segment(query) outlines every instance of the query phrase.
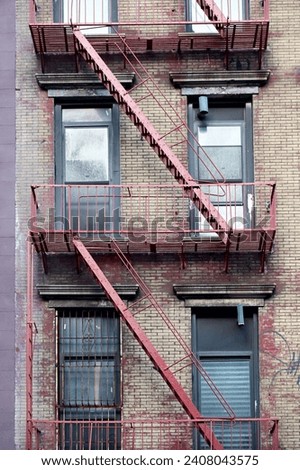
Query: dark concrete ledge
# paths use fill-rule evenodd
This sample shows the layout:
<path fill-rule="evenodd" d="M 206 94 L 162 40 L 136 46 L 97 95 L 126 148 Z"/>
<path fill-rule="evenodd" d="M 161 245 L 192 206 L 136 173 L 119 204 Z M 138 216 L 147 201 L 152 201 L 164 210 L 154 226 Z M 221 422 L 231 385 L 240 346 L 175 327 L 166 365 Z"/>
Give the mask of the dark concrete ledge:
<path fill-rule="evenodd" d="M 227 85 L 240 86 L 262 86 L 267 83 L 271 72 L 267 70 L 252 71 L 249 70 L 245 71 L 211 71 L 189 72 L 169 72 L 170 79 L 174 86 L 179 88 L 188 87 L 229 86 Z"/>
<path fill-rule="evenodd" d="M 99 286 L 95 285 L 36 285 L 38 293 L 43 299 L 48 300 L 56 300 L 68 299 L 73 300 L 77 299 L 82 300 L 88 299 L 93 300 L 102 300 L 107 298 L 105 293 L 103 289 Z M 126 299 L 131 299 L 136 297 L 139 289 L 138 285 L 114 285 L 113 287 L 121 298 Z"/>
<path fill-rule="evenodd" d="M 183 299 L 239 299 L 243 298 L 248 299 L 265 299 L 273 295 L 275 291 L 275 285 L 249 285 L 227 284 L 221 284 L 187 285 L 179 285 L 175 284 L 173 287 L 175 293 L 178 298 Z"/>
<path fill-rule="evenodd" d="M 95 73 L 47 73 L 43 74 L 36 74 L 36 78 L 39 85 L 43 90 L 58 89 L 91 88 L 104 88 L 98 77 Z M 126 89 L 132 87 L 135 79 L 135 73 L 116 73 L 115 75 L 117 78 Z"/>

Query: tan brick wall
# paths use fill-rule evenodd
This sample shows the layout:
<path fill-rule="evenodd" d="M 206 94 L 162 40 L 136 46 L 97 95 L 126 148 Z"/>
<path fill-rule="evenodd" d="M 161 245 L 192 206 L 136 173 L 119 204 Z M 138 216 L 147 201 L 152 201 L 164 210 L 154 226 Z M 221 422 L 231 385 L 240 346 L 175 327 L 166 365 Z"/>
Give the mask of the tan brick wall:
<path fill-rule="evenodd" d="M 255 179 L 263 181 L 273 179 L 277 182 L 277 219 L 278 227 L 274 253 L 269 257 L 266 273 L 259 274 L 259 256 L 230 255 L 229 273 L 224 273 L 224 256 L 220 254 L 202 254 L 186 257 L 186 268 L 182 269 L 179 255 L 149 255 L 131 258 L 135 268 L 147 283 L 185 340 L 190 344 L 191 330 L 191 312 L 173 295 L 172 283 L 217 283 L 276 284 L 276 293 L 259 311 L 260 345 L 260 403 L 262 416 L 276 416 L 280 418 L 280 444 L 283 449 L 299 449 L 299 396 L 300 392 L 299 339 L 300 322 L 298 313 L 299 259 L 299 173 L 299 83 L 300 51 L 296 46 L 300 14 L 298 10 L 290 11 L 290 2 L 271 0 L 271 19 L 269 48 L 264 57 L 264 68 L 271 70 L 270 80 L 253 99 Z M 16 196 L 17 218 L 17 343 L 16 440 L 18 448 L 25 448 L 25 332 L 27 259 L 26 254 L 27 221 L 30 215 L 30 185 L 54 182 L 53 102 L 37 84 L 35 74 L 40 71 L 40 63 L 34 52 L 28 25 L 28 1 L 17 0 L 17 189 Z M 125 326 L 122 332 L 123 364 L 123 417 L 185 417 L 184 413 Z M 38 332 L 35 337 L 34 398 L 34 417 L 55 418 L 55 332 L 54 312 L 39 299 L 34 288 L 33 318 Z M 121 183 L 160 183 L 173 182 L 172 178 L 154 153 L 123 113 L 121 119 Z M 181 56 L 175 55 L 143 58 L 142 62 L 182 118 L 186 118 L 186 102 L 179 89 L 174 89 L 169 80 L 169 71 L 221 70 L 223 66 L 223 56 L 203 54 Z M 92 279 L 86 270 L 78 278 L 73 261 L 58 262 L 51 258 L 48 277 L 42 273 L 41 259 L 34 255 L 34 284 L 43 282 L 68 283 L 91 283 Z M 180 354 L 153 311 L 146 311 L 137 315 L 137 319 L 167 362 L 172 363 Z M 161 108 L 153 106 L 148 98 L 139 103 L 149 119 L 162 135 L 171 128 Z M 164 3 L 162 18 L 183 17 L 183 2 L 170 0 Z M 131 282 L 125 271 L 101 259 L 112 281 Z M 39 0 L 39 21 L 49 21 L 51 17 L 51 2 Z M 190 369 L 186 367 L 179 375 L 187 391 L 191 392 Z M 185 148 L 182 144 L 177 150 L 182 163 L 188 164 Z M 129 2 L 120 3 L 120 19 L 126 16 Z M 142 2 L 143 11 L 150 15 L 153 2 Z M 123 62 L 112 61 L 112 67 L 115 72 L 123 70 Z M 141 87 L 132 96 L 141 98 L 143 91 Z M 176 138 L 172 134 L 167 141 L 174 143 Z"/>

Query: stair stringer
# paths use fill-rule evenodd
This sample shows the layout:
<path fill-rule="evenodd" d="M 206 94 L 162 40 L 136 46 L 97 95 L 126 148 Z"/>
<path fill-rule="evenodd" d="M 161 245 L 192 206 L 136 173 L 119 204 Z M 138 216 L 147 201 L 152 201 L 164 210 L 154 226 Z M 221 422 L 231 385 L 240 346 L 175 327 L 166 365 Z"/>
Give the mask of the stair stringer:
<path fill-rule="evenodd" d="M 81 256 L 90 270 L 104 290 L 107 296 L 119 313 L 122 319 L 151 361 L 156 369 L 159 373 L 185 411 L 192 420 L 202 421 L 203 417 L 186 392 L 170 370 L 169 367 L 153 345 L 132 314 L 126 305 L 115 290 L 103 272 L 92 256 L 82 242 L 78 239 L 74 239 L 73 243 L 77 253 Z M 209 446 L 215 450 L 222 450 L 223 447 L 214 434 L 211 428 L 205 423 L 197 422 L 195 425 Z"/>
<path fill-rule="evenodd" d="M 198 182 L 195 180 L 173 152 L 129 94 L 96 51 L 85 36 L 77 29 L 73 29 L 76 50 L 83 56 L 87 63 L 91 65 L 101 81 L 118 104 L 140 132 L 142 136 L 149 144 L 174 177 L 177 182 L 183 186 L 185 192 L 190 199 L 209 224 L 218 235 L 225 245 L 229 242 L 228 234 L 232 231 L 226 221 L 212 203 L 209 198 L 201 189 Z"/>

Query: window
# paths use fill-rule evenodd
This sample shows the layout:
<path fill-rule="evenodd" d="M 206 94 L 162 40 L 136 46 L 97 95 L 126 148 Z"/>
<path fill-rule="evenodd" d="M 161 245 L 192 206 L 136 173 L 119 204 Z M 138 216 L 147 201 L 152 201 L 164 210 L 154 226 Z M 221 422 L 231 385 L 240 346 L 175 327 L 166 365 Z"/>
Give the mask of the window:
<path fill-rule="evenodd" d="M 113 310 L 74 310 L 70 309 L 58 311 L 58 347 L 59 359 L 58 363 L 59 373 L 59 395 L 58 400 L 59 418 L 64 421 L 60 429 L 60 448 L 65 449 L 117 449 L 119 445 L 119 429 L 112 421 L 120 419 L 121 398 L 120 393 L 120 342 L 119 319 Z M 69 425 L 68 421 L 73 421 Z"/>
<path fill-rule="evenodd" d="M 208 113 L 204 115 L 199 114 L 199 106 L 196 100 L 189 105 L 189 114 L 190 128 L 193 129 L 194 140 L 191 144 L 194 148 L 198 142 L 197 153 L 190 152 L 189 164 L 190 171 L 194 178 L 202 184 L 202 189 L 209 197 L 222 216 L 233 229 L 241 229 L 253 226 L 254 222 L 254 187 L 242 184 L 253 182 L 252 111 L 250 102 L 221 101 L 209 99 Z M 200 214 L 193 209 L 191 216 L 193 227 L 205 235 L 213 230 Z"/>
<path fill-rule="evenodd" d="M 54 0 L 54 21 L 70 24 L 70 20 L 74 24 L 80 23 L 83 24 L 90 23 L 95 24 L 104 23 L 102 27 L 81 27 L 85 35 L 94 35 L 107 34 L 112 31 L 110 27 L 105 25 L 105 23 L 115 22 L 117 21 L 117 0 Z"/>
<path fill-rule="evenodd" d="M 187 19 L 191 21 L 207 23 L 208 24 L 194 24 L 189 27 L 189 30 L 198 33 L 203 33 L 217 34 L 218 32 L 214 25 L 210 24 L 210 20 L 201 8 L 197 0 L 187 0 Z M 224 20 L 229 19 L 239 21 L 247 19 L 248 15 L 248 0 L 214 0 L 216 6 L 223 14 Z"/>
<path fill-rule="evenodd" d="M 192 326 L 193 346 L 195 353 L 200 360 L 204 368 L 234 412 L 237 418 L 247 418 L 242 422 L 238 422 L 233 426 L 222 423 L 215 425 L 214 430 L 216 436 L 224 445 L 225 449 L 257 449 L 258 430 L 254 424 L 246 419 L 257 417 L 258 411 L 258 379 L 257 312 L 252 309 L 244 307 L 244 326 L 239 326 L 237 320 L 237 307 L 225 307 L 223 308 L 202 308 L 194 309 Z M 228 414 L 224 407 L 201 376 L 198 371 L 194 371 L 193 378 L 193 392 L 194 400 L 203 416 L 210 417 L 229 418 Z M 207 447 L 201 436 L 195 435 L 195 447 L 200 450 Z"/>
<path fill-rule="evenodd" d="M 83 182 L 92 183 L 100 182 L 109 183 L 109 136 L 112 110 L 109 108 L 62 108 L 62 118 L 65 148 L 65 180 L 69 183 Z"/>
<path fill-rule="evenodd" d="M 56 211 L 57 229 L 62 224 L 66 230 L 69 226 L 74 230 L 91 234 L 107 232 L 117 229 L 118 219 L 119 201 L 115 190 L 110 193 L 108 185 L 119 184 L 120 173 L 119 154 L 119 111 L 116 105 L 98 107 L 88 106 L 76 106 L 57 104 L 55 109 L 56 129 L 56 183 L 66 185 L 62 188 L 57 187 L 56 198 Z"/>

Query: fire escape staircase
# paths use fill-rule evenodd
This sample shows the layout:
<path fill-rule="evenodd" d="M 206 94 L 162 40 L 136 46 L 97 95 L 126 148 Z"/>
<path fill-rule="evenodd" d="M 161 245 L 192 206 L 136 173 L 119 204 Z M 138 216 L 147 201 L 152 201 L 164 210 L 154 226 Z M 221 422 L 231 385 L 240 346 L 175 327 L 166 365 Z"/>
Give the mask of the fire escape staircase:
<path fill-rule="evenodd" d="M 118 250 L 117 243 L 114 247 L 115 251 L 130 272 L 138 282 L 145 294 L 144 297 L 136 302 L 140 304 L 146 299 L 150 300 L 151 306 L 155 308 L 165 323 L 185 352 L 185 356 L 171 365 L 167 365 L 162 357 L 147 336 L 135 318 L 135 315 L 140 312 L 131 313 L 134 306 L 128 307 L 123 301 L 113 287 L 89 251 L 80 239 L 74 239 L 73 242 L 77 255 L 81 257 L 96 279 L 103 289 L 106 295 L 119 313 L 121 318 L 129 329 L 153 364 L 155 368 L 159 373 L 189 417 L 195 421 L 195 426 L 208 444 L 210 448 L 217 450 L 223 449 L 223 445 L 218 440 L 210 426 L 203 422 L 203 417 L 189 396 L 175 376 L 175 372 L 171 370 L 173 366 L 180 367 L 179 370 L 181 370 L 189 365 L 193 365 L 202 376 L 224 408 L 227 412 L 229 418 L 234 419 L 235 416 L 233 411 L 222 395 L 192 352 L 162 309 L 156 301 L 147 287 L 122 252 Z M 149 305 L 143 308 L 149 308 Z"/>
<path fill-rule="evenodd" d="M 94 70 L 102 83 L 121 108 L 139 131 L 141 135 L 149 144 L 179 184 L 183 185 L 184 190 L 193 203 L 214 230 L 216 230 L 221 240 L 226 244 L 229 242 L 229 238 L 230 228 L 225 220 L 211 202 L 208 196 L 202 191 L 197 183 L 164 140 L 163 136 L 160 135 L 138 105 L 132 98 L 94 48 L 80 30 L 76 29 L 73 30 L 75 41 L 75 46 L 76 50 Z"/>

